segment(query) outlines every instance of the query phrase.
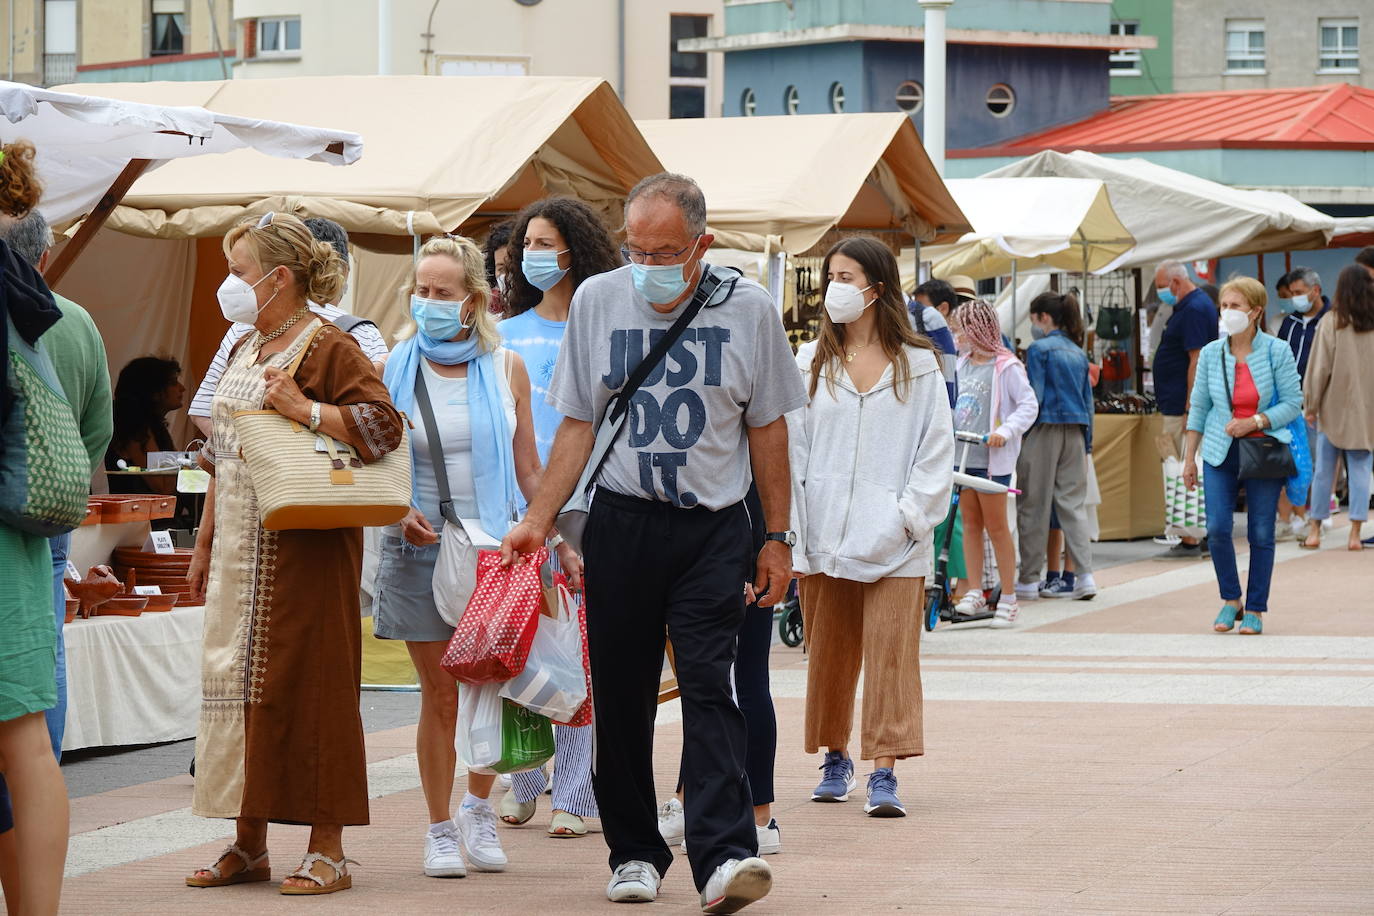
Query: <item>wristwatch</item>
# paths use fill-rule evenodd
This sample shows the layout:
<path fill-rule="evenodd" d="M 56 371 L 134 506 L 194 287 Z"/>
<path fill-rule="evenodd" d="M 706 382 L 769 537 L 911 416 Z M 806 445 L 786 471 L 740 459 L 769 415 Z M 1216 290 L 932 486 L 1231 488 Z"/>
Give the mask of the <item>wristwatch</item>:
<path fill-rule="evenodd" d="M 319 401 L 312 402 L 310 415 L 309 430 L 311 432 L 317 431 L 322 421 L 322 405 Z"/>
<path fill-rule="evenodd" d="M 770 532 L 766 534 L 765 541 L 778 541 L 790 548 L 795 546 L 797 542 L 797 537 L 795 532 L 790 530 L 779 532 Z"/>

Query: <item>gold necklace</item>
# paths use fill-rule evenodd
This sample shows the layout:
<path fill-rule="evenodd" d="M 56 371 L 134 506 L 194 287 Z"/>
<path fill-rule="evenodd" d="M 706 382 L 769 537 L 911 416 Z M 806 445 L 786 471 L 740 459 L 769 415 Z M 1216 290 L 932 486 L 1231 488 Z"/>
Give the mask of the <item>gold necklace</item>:
<path fill-rule="evenodd" d="M 308 307 L 303 307 L 294 314 L 282 325 L 268 334 L 262 335 L 261 342 L 266 343 L 278 338 L 298 322 L 309 313 Z"/>
<path fill-rule="evenodd" d="M 846 351 L 846 363 L 852 362 L 859 351 L 871 345 L 875 341 L 869 341 L 869 342 L 856 348 L 852 351 Z"/>

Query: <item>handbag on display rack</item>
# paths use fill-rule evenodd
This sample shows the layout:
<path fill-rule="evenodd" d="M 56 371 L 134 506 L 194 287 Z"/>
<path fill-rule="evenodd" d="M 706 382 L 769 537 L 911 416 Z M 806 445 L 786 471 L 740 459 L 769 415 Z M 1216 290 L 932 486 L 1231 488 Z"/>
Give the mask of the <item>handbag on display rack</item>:
<path fill-rule="evenodd" d="M 381 527 L 398 522 L 409 511 L 411 500 L 411 456 L 407 424 L 403 423 L 399 446 L 372 463 L 364 463 L 355 447 L 314 431 L 272 409 L 235 411 L 233 419 L 240 443 L 240 451 L 252 477 L 263 528 L 269 530 Z M 312 342 L 308 340 L 284 371 L 293 378 Z M 323 328 L 311 332 L 312 339 Z"/>

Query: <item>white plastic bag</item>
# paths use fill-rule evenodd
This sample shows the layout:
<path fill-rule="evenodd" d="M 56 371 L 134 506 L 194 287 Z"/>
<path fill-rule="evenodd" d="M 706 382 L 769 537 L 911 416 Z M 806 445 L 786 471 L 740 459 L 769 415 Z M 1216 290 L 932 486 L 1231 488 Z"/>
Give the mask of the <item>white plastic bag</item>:
<path fill-rule="evenodd" d="M 573 597 L 566 587 L 560 585 L 557 590 L 559 607 L 558 618 L 541 614 L 538 618 L 538 626 L 525 667 L 519 675 L 499 685 L 500 695 L 555 721 L 568 721 L 575 715 L 587 699 L 586 674 L 584 670 L 581 627 Z"/>
<path fill-rule="evenodd" d="M 456 627 L 476 587 L 477 551 L 463 526 L 445 520 L 442 528 L 438 555 L 432 579 L 432 585 L 436 607 L 440 615 L 447 624 Z"/>
<path fill-rule="evenodd" d="M 502 755 L 502 698 L 500 694 L 501 683 L 487 683 L 475 687 L 461 682 L 459 686 L 459 705 L 455 744 L 461 766 L 471 770 L 485 771 L 498 762 Z"/>

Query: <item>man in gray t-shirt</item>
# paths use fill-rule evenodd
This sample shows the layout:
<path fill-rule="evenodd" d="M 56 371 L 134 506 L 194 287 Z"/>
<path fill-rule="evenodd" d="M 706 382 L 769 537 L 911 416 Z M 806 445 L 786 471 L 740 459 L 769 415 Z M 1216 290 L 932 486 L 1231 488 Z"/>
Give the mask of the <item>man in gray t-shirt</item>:
<path fill-rule="evenodd" d="M 752 800 L 744 768 L 747 737 L 743 715 L 733 701 L 730 675 L 748 587 L 766 608 L 784 597 L 790 580 L 790 476 L 785 415 L 808 400 L 775 306 L 759 285 L 708 267 L 702 259 L 710 245 L 704 197 L 692 179 L 666 174 L 644 179 L 626 198 L 626 267 L 585 280 L 576 292 L 548 401 L 564 415 L 540 487 L 526 515 L 501 545 L 505 562 L 538 549 L 581 476 L 608 402 L 691 302 L 707 271 L 725 280 L 632 398 L 624 427 L 602 467 L 583 538 L 595 737 L 594 787 L 614 873 L 606 893 L 613 902 L 652 900 L 673 857 L 658 831 L 652 760 L 653 728 L 666 633 L 672 640 L 684 717 L 692 732 L 681 753 L 689 860 L 704 909 L 729 898 L 733 907 L 762 898 L 771 886 L 771 870 L 759 855 Z M 755 560 L 750 518 L 743 501 L 752 479 L 758 489 L 768 536 Z"/>

